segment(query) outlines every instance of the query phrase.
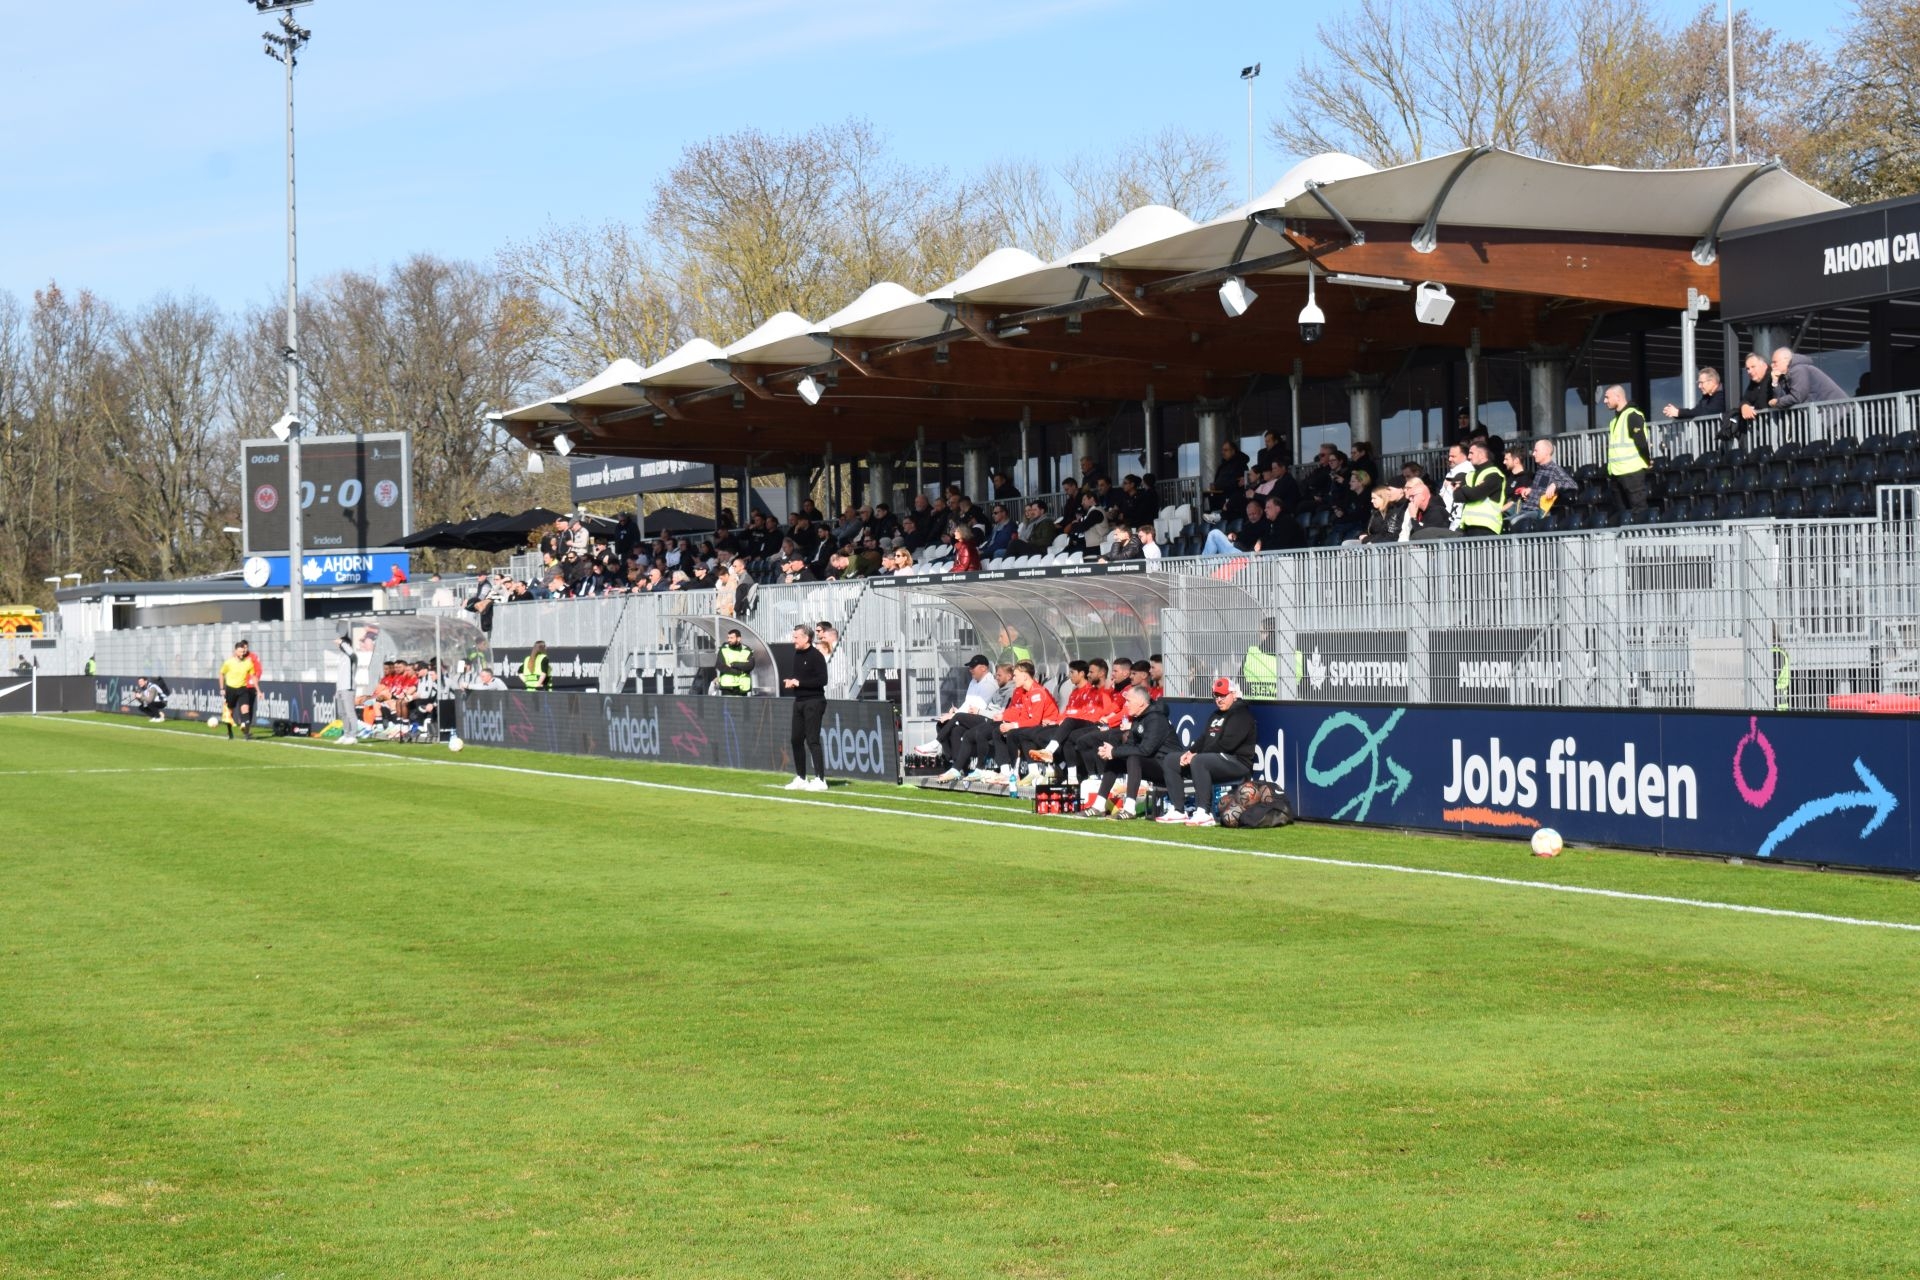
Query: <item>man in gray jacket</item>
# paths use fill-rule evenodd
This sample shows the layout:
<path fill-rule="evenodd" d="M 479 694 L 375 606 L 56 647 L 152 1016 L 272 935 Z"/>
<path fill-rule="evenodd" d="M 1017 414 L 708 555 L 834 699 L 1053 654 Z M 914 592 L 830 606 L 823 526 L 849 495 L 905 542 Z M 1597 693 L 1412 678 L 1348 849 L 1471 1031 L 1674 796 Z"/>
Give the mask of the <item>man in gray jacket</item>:
<path fill-rule="evenodd" d="M 1796 355 L 1790 348 L 1782 347 L 1773 352 L 1771 363 L 1773 378 L 1773 395 L 1769 402 L 1771 408 L 1786 408 L 1796 405 L 1849 399 L 1839 385 L 1806 358 Z"/>

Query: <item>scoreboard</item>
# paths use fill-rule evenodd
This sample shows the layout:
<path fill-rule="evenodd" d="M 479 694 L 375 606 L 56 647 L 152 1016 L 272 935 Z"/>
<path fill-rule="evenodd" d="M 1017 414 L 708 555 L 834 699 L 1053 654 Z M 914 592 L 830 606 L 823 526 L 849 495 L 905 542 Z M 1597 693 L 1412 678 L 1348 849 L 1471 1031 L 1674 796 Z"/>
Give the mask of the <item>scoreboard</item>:
<path fill-rule="evenodd" d="M 303 515 L 303 552 L 354 551 L 391 546 L 411 530 L 410 439 L 406 432 L 313 438 L 301 441 L 301 503 Z M 288 445 L 275 439 L 243 441 L 243 547 L 247 556 L 288 551 Z"/>

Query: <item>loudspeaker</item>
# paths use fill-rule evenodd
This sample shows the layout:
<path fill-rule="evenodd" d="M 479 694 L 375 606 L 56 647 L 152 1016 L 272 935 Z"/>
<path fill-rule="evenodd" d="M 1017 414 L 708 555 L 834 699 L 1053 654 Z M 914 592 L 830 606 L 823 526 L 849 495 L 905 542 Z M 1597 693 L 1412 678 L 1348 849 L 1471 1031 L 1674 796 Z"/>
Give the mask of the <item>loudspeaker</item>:
<path fill-rule="evenodd" d="M 1447 292 L 1445 286 L 1436 282 L 1428 281 L 1419 285 L 1415 293 L 1414 303 L 1417 321 L 1430 325 L 1442 325 L 1447 321 L 1455 301 Z"/>

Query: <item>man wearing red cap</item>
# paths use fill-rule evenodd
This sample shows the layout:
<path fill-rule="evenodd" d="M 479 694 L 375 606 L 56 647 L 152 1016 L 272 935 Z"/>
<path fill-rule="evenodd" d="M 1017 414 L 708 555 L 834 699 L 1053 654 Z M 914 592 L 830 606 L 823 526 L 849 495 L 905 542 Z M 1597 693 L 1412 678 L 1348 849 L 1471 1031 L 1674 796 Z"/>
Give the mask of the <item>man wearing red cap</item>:
<path fill-rule="evenodd" d="M 1168 808 L 1156 821 L 1204 827 L 1215 825 L 1212 809 L 1214 785 L 1241 781 L 1252 777 L 1256 746 L 1256 728 L 1252 711 L 1239 699 L 1239 691 L 1232 679 L 1216 678 L 1212 687 L 1216 708 L 1203 733 L 1190 750 L 1165 756 L 1163 766 Z M 1185 773 L 1191 773 L 1197 805 L 1190 809 L 1185 786 Z"/>

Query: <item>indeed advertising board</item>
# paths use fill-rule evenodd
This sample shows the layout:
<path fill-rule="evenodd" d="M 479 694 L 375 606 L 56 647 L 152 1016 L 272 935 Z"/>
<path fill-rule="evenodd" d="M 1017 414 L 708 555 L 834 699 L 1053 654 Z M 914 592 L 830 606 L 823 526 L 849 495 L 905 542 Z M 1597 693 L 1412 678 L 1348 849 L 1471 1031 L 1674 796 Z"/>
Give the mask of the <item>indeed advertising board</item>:
<path fill-rule="evenodd" d="M 255 722 L 263 725 L 279 720 L 323 726 L 335 718 L 335 684 L 329 683 L 268 681 L 259 686 Z M 211 678 L 167 678 L 170 693 L 167 717 L 197 719 L 221 712 L 225 704 L 221 683 Z M 95 709 L 126 714 L 135 710 L 135 677 L 94 677 L 93 684 Z"/>
<path fill-rule="evenodd" d="M 1627 712 L 1255 704 L 1261 775 L 1286 787 L 1301 818 L 1522 837 L 1549 826 L 1571 841 L 1895 870 L 1920 870 L 1915 805 L 1920 723 L 1906 717 L 1695 712 Z M 1177 732 L 1191 742 L 1212 712 L 1211 705 L 1179 699 L 1170 706 Z"/>
<path fill-rule="evenodd" d="M 793 703 L 788 699 L 558 692 L 545 693 L 504 690 L 458 694 L 459 721 L 464 739 L 473 744 L 558 753 L 786 773 L 794 771 L 789 743 Z M 891 703 L 828 700 L 821 733 L 829 776 L 888 782 L 897 781 L 900 755 Z"/>

